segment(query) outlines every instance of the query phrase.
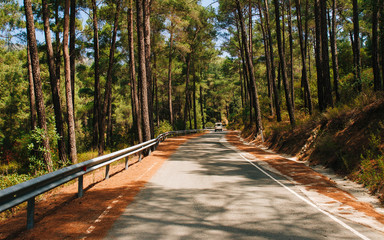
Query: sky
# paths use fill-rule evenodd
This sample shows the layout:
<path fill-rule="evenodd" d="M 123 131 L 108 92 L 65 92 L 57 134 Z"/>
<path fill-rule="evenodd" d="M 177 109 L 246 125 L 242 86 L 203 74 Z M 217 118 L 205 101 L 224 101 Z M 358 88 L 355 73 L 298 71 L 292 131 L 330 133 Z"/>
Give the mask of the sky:
<path fill-rule="evenodd" d="M 215 11 L 217 12 L 219 5 L 218 0 L 201 0 L 201 5 L 205 7 L 209 6 L 213 6 L 212 7 L 217 10 Z M 224 40 L 224 39 L 219 36 L 218 36 L 216 40 L 216 49 L 218 49 L 220 50 L 222 44 Z M 223 51 L 222 51 L 220 56 L 223 57 L 229 57 L 229 54 L 227 52 Z M 220 30 L 222 34 L 225 30 Z"/>
<path fill-rule="evenodd" d="M 201 2 L 202 6 L 206 7 L 211 4 L 211 6 L 217 9 L 219 4 L 218 5 L 218 0 L 201 0 Z"/>

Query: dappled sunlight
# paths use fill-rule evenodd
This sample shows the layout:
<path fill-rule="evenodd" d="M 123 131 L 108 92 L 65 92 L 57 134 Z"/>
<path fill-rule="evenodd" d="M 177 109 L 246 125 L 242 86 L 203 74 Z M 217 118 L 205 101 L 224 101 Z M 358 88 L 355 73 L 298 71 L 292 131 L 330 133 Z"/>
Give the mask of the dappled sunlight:
<path fill-rule="evenodd" d="M 178 149 L 156 174 L 122 215 L 115 223 L 107 236 L 108 239 L 214 239 L 219 237 L 223 239 L 318 239 L 322 236 L 326 236 L 336 239 L 350 239 L 351 235 L 334 225 L 328 217 L 298 201 L 295 197 L 272 180 L 245 161 L 233 150 L 224 147 L 222 141 L 224 134 L 208 134 L 192 140 Z M 270 173 L 276 178 L 285 181 L 280 176 Z"/>

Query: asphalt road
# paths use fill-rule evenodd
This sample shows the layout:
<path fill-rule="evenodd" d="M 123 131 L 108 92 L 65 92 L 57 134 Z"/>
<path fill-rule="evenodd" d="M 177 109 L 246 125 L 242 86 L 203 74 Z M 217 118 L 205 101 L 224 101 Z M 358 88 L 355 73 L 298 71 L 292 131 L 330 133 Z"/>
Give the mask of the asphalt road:
<path fill-rule="evenodd" d="M 370 228 L 339 218 L 320 210 L 300 193 L 292 183 L 282 177 L 261 169 L 254 162 L 250 161 L 239 152 L 229 147 L 225 139 L 224 133 L 211 133 L 191 140 L 181 146 L 178 150 L 161 168 L 115 223 L 105 239 L 221 239 L 362 239 L 384 239 L 384 235 Z"/>

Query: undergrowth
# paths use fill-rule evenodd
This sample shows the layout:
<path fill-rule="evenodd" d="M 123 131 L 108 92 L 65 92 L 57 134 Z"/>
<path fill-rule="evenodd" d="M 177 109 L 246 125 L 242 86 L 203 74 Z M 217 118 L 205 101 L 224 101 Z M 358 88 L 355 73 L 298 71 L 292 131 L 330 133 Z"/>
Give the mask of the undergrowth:
<path fill-rule="evenodd" d="M 384 120 L 384 93 L 366 92 L 337 104 L 333 108 L 329 108 L 323 112 L 316 110 L 311 116 L 299 111 L 296 112 L 296 128 L 291 128 L 288 116 L 283 115 L 283 121 L 277 123 L 274 117 L 263 118 L 264 132 L 266 139 L 266 146 L 278 152 L 297 156 L 299 160 L 307 161 L 311 164 L 320 164 L 332 168 L 338 173 L 349 177 L 365 186 L 373 193 L 378 194 L 384 204 Z M 238 129 L 242 128 L 242 136 L 246 139 L 251 139 L 249 136 L 255 135 L 254 128 L 251 124 L 247 126 L 239 126 Z"/>
<path fill-rule="evenodd" d="M 354 174 L 356 179 L 365 186 L 373 193 L 377 193 L 384 194 L 384 152 L 381 146 L 382 140 L 379 132 L 375 133 L 371 133 L 369 140 L 369 144 L 367 148 L 365 148 L 363 154 L 361 154 L 361 165 L 359 170 Z M 383 131 L 384 129 L 384 125 L 381 121 L 380 124 Z M 384 201 L 383 195 L 379 197 L 381 197 L 381 201 Z"/>
<path fill-rule="evenodd" d="M 167 120 L 162 120 L 164 121 L 161 121 L 159 126 L 157 127 L 155 127 L 155 137 L 156 137 L 161 134 L 166 132 L 173 131 L 173 127 L 172 126 Z"/>

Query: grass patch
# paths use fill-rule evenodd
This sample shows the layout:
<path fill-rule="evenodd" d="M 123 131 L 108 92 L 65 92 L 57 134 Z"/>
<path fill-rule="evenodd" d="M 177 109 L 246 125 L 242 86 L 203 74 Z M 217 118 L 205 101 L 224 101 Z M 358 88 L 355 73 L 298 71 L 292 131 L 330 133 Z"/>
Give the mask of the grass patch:
<path fill-rule="evenodd" d="M 359 171 L 356 172 L 355 175 L 358 181 L 368 188 L 372 193 L 376 193 L 383 188 L 384 184 L 384 152 L 382 148 L 382 139 L 379 132 L 376 134 L 371 134 L 369 139 L 369 143 L 368 147 L 364 151 L 364 152 L 361 156 L 361 163 Z"/>
<path fill-rule="evenodd" d="M 94 158 L 98 157 L 98 151 L 96 150 L 92 151 L 90 151 L 82 153 L 79 153 L 77 156 L 79 164 L 80 163 Z M 104 153 L 107 154 L 107 152 Z"/>
<path fill-rule="evenodd" d="M 24 182 L 33 178 L 35 177 L 28 174 L 22 174 L 12 173 L 14 174 L 2 175 L 0 177 L 0 190 L 4 189 L 17 184 Z"/>
<path fill-rule="evenodd" d="M 0 171 L 2 174 L 3 175 L 7 175 L 9 174 L 18 172 L 22 166 L 21 165 L 21 164 L 15 161 L 13 161 L 8 164 L 1 164 L 0 167 Z"/>

